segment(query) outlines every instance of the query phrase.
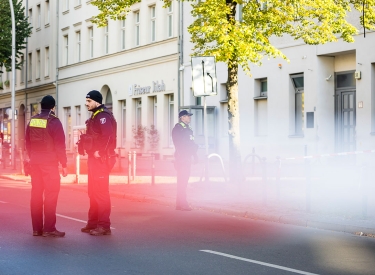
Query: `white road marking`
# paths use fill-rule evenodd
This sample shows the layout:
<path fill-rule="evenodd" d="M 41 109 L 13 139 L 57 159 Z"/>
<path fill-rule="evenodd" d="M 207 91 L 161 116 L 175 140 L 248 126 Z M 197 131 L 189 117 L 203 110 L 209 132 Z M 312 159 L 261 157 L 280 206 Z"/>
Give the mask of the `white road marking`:
<path fill-rule="evenodd" d="M 8 202 L 0 201 L 0 203 L 4 203 L 4 204 Z"/>
<path fill-rule="evenodd" d="M 288 271 L 300 274 L 307 275 L 317 275 L 319 274 L 311 273 L 307 272 L 289 268 L 277 265 L 267 263 L 259 261 L 253 260 L 235 256 L 228 254 L 214 251 L 210 250 L 199 250 L 203 252 L 204 252 L 218 255 L 230 258 L 244 261 L 249 262 L 256 264 L 270 267 L 274 268 Z"/>
<path fill-rule="evenodd" d="M 86 225 L 87 221 L 82 220 L 67 216 L 59 214 L 56 214 L 56 216 L 57 216 L 68 219 L 76 221 L 83 223 L 85 223 Z M 116 228 L 110 227 L 110 229 L 114 229 Z"/>

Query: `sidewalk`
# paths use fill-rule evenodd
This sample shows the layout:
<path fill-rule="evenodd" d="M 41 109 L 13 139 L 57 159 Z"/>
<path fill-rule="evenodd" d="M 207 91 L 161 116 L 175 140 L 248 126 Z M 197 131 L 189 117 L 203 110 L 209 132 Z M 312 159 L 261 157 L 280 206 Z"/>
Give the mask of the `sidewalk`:
<path fill-rule="evenodd" d="M 300 188 L 304 183 L 303 179 L 292 180 L 285 178 L 281 180 L 280 189 L 270 177 L 266 185 L 258 178 L 252 178 L 244 183 L 237 185 L 224 182 L 222 178 L 210 178 L 211 182 L 200 182 L 200 177 L 192 176 L 188 189 L 188 199 L 194 211 L 203 210 L 252 219 L 324 229 L 362 235 L 375 236 L 375 201 L 373 197 L 367 197 L 367 205 L 363 208 L 362 196 L 354 188 L 342 191 L 325 187 L 324 193 L 318 193 L 322 190 L 318 188 L 313 190 L 310 206 L 311 211 L 307 212 L 305 188 Z M 138 176 L 134 182 L 127 184 L 128 178 L 119 174 L 110 176 L 110 196 L 136 201 L 161 204 L 175 206 L 176 187 L 175 176 L 155 176 L 155 185 L 151 186 L 151 176 Z M 70 174 L 66 177 L 61 179 L 62 187 L 82 192 L 87 192 L 87 175 L 80 176 L 80 184 L 75 184 L 75 174 Z M 30 182 L 30 177 L 13 173 L 10 169 L 0 169 L 0 178 Z M 326 196 L 331 192 L 336 193 L 338 197 L 333 199 Z M 366 208 L 366 216 L 362 213 Z M 314 186 L 319 186 L 316 182 Z"/>

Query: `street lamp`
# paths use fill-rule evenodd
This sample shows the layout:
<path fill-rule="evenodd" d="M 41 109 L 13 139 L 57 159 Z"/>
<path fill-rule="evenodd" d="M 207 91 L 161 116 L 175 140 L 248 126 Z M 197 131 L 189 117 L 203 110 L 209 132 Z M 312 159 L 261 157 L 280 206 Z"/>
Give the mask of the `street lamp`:
<path fill-rule="evenodd" d="M 13 166 L 14 170 L 16 166 L 15 163 L 15 118 L 16 114 L 15 109 L 15 40 L 16 36 L 15 25 L 15 20 L 13 4 L 12 0 L 9 0 L 10 8 L 11 12 L 12 28 L 12 62 L 11 66 L 12 76 L 11 87 L 12 85 L 11 96 L 11 110 L 12 114 L 11 123 L 11 162 Z"/>

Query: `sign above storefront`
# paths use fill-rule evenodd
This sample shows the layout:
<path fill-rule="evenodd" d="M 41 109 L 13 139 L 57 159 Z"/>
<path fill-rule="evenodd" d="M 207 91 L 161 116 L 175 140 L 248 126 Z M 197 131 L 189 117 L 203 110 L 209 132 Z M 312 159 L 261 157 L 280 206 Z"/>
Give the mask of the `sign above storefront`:
<path fill-rule="evenodd" d="M 160 84 L 158 81 L 152 81 L 152 87 L 150 86 L 141 86 L 137 84 L 131 85 L 130 84 L 128 92 L 129 96 L 141 95 L 166 91 L 166 86 L 163 81 L 162 79 Z"/>

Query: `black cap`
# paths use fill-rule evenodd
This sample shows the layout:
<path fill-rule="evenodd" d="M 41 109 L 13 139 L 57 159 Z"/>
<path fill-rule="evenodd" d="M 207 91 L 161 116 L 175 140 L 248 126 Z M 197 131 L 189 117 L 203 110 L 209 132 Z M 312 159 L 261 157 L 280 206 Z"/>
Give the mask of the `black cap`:
<path fill-rule="evenodd" d="M 102 99 L 103 99 L 102 95 L 99 91 L 95 90 L 93 90 L 89 92 L 86 96 L 86 98 L 89 98 L 101 104 L 102 104 Z"/>
<path fill-rule="evenodd" d="M 43 97 L 40 103 L 41 103 L 41 109 L 51 109 L 55 107 L 56 103 L 54 98 L 50 95 L 47 95 Z"/>
<path fill-rule="evenodd" d="M 179 118 L 186 115 L 191 116 L 194 114 L 190 113 L 186 110 L 183 110 L 179 112 Z"/>

